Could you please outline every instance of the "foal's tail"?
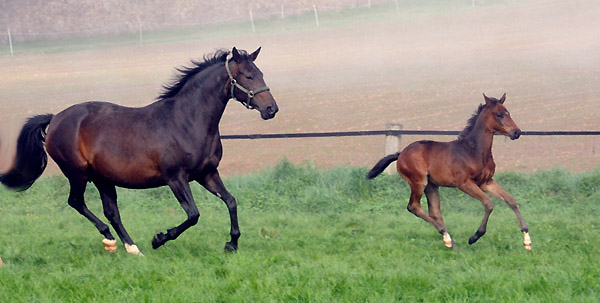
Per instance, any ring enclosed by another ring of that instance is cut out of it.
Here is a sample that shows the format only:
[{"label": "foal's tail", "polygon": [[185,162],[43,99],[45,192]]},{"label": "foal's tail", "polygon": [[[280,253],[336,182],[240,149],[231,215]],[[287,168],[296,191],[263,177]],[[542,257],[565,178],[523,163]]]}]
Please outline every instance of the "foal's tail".
[{"label": "foal's tail", "polygon": [[383,158],[377,162],[373,168],[368,172],[367,177],[368,179],[372,179],[379,175],[380,174],[393,162],[397,160],[400,154],[400,152],[396,152],[398,153],[388,155]]},{"label": "foal's tail", "polygon": [[34,116],[28,119],[21,131],[17,140],[16,155],[13,167],[5,174],[0,176],[0,182],[9,188],[18,191],[23,191],[29,188],[42,173],[46,167],[47,163],[47,155],[44,146],[46,132],[45,129],[53,118],[52,114]]}]

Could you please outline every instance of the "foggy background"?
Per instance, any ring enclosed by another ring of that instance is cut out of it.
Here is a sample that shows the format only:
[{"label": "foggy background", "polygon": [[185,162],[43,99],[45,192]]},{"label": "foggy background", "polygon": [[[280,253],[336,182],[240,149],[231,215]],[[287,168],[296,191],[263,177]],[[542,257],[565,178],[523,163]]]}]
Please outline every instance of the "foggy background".
[{"label": "foggy background", "polygon": [[[175,73],[174,69],[217,49],[236,47],[250,51],[263,46],[257,62],[281,110],[274,119],[264,122],[256,111],[250,111],[231,101],[221,122],[221,134],[372,130],[384,129],[386,123],[400,123],[406,129],[461,130],[472,113],[483,100],[482,93],[496,98],[507,92],[506,104],[517,124],[524,130],[600,130],[600,19],[600,3],[593,1],[540,0],[470,1],[288,1],[281,3],[270,1],[220,1],[186,1],[0,1],[1,40],[0,61],[0,170],[10,166],[17,132],[26,117],[43,113],[56,113],[73,104],[91,100],[102,100],[130,106],[143,106],[152,102]],[[310,162],[320,167],[373,165],[384,154],[384,137],[377,136],[310,139],[226,140],[220,170],[224,176],[247,173],[274,165],[284,157],[295,163]],[[583,171],[600,167],[600,137],[544,137],[526,136],[513,142],[497,136],[493,146],[498,171],[511,170],[529,172],[553,168]],[[451,136],[402,136],[402,146],[419,139],[452,140]],[[9,53],[8,28],[14,45],[14,56]],[[250,22],[250,10],[255,18],[254,32]],[[314,16],[314,6],[318,9],[319,27]]]}]

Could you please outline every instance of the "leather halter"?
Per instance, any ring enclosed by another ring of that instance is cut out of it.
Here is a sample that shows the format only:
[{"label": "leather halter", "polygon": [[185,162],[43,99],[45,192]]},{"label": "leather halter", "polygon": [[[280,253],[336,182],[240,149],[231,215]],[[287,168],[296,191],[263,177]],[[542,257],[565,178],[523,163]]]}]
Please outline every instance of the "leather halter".
[{"label": "leather halter", "polygon": [[[229,63],[230,57],[226,57],[225,66],[231,85],[231,98],[241,103],[248,109],[253,109],[254,107],[250,104],[253,97],[258,94],[262,92],[268,91],[271,89],[266,86],[259,88],[255,90],[250,90],[245,88],[237,82],[234,78],[231,72],[229,67]],[[247,101],[238,100],[234,94],[234,90],[236,87],[243,92],[247,94]]]}]

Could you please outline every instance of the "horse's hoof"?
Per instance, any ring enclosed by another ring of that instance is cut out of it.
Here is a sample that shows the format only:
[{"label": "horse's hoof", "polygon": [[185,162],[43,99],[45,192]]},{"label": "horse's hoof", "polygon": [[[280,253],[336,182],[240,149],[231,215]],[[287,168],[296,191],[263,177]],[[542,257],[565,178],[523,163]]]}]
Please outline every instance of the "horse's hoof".
[{"label": "horse's hoof", "polygon": [[102,244],[103,242],[104,248],[104,249],[110,253],[115,253],[117,250],[117,241],[115,240],[103,239]]},{"label": "horse's hoof", "polygon": [[524,248],[527,250],[531,251],[532,249],[532,243],[529,235],[528,232],[523,232],[524,236]]},{"label": "horse's hoof", "polygon": [[139,249],[135,244],[130,245],[126,243],[124,244],[126,251],[130,254],[140,256],[144,256]]},{"label": "horse's hoof", "polygon": [[455,245],[455,244],[453,240],[450,235],[446,232],[443,235],[443,239],[444,245],[448,248],[452,249]]},{"label": "horse's hoof", "polygon": [[166,236],[164,233],[160,232],[155,235],[152,240],[152,248],[155,249],[156,249],[163,245],[166,241]]},{"label": "horse's hoof", "polygon": [[230,242],[227,242],[225,246],[225,251],[228,252],[233,252],[237,251],[238,247]]},{"label": "horse's hoof", "polygon": [[478,241],[479,238],[475,236],[471,236],[468,241],[469,245],[471,245]]}]

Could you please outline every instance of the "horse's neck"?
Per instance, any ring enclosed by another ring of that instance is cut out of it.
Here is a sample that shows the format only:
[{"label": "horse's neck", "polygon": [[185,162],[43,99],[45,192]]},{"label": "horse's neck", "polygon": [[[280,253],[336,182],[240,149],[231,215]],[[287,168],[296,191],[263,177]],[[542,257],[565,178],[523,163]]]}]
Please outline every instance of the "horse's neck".
[{"label": "horse's neck", "polygon": [[190,86],[183,92],[174,97],[175,101],[174,104],[178,112],[182,113],[186,122],[194,125],[194,128],[202,127],[218,129],[218,125],[223,114],[228,101],[227,94],[225,88],[227,77],[226,71],[220,63],[209,68],[201,74],[197,75],[191,80],[196,83],[189,83]]},{"label": "horse's neck", "polygon": [[483,159],[481,160],[486,161],[492,158],[492,147],[493,141],[494,131],[486,128],[484,120],[479,122],[480,118],[471,132],[465,139],[468,143],[474,150],[477,155],[481,155]]}]

